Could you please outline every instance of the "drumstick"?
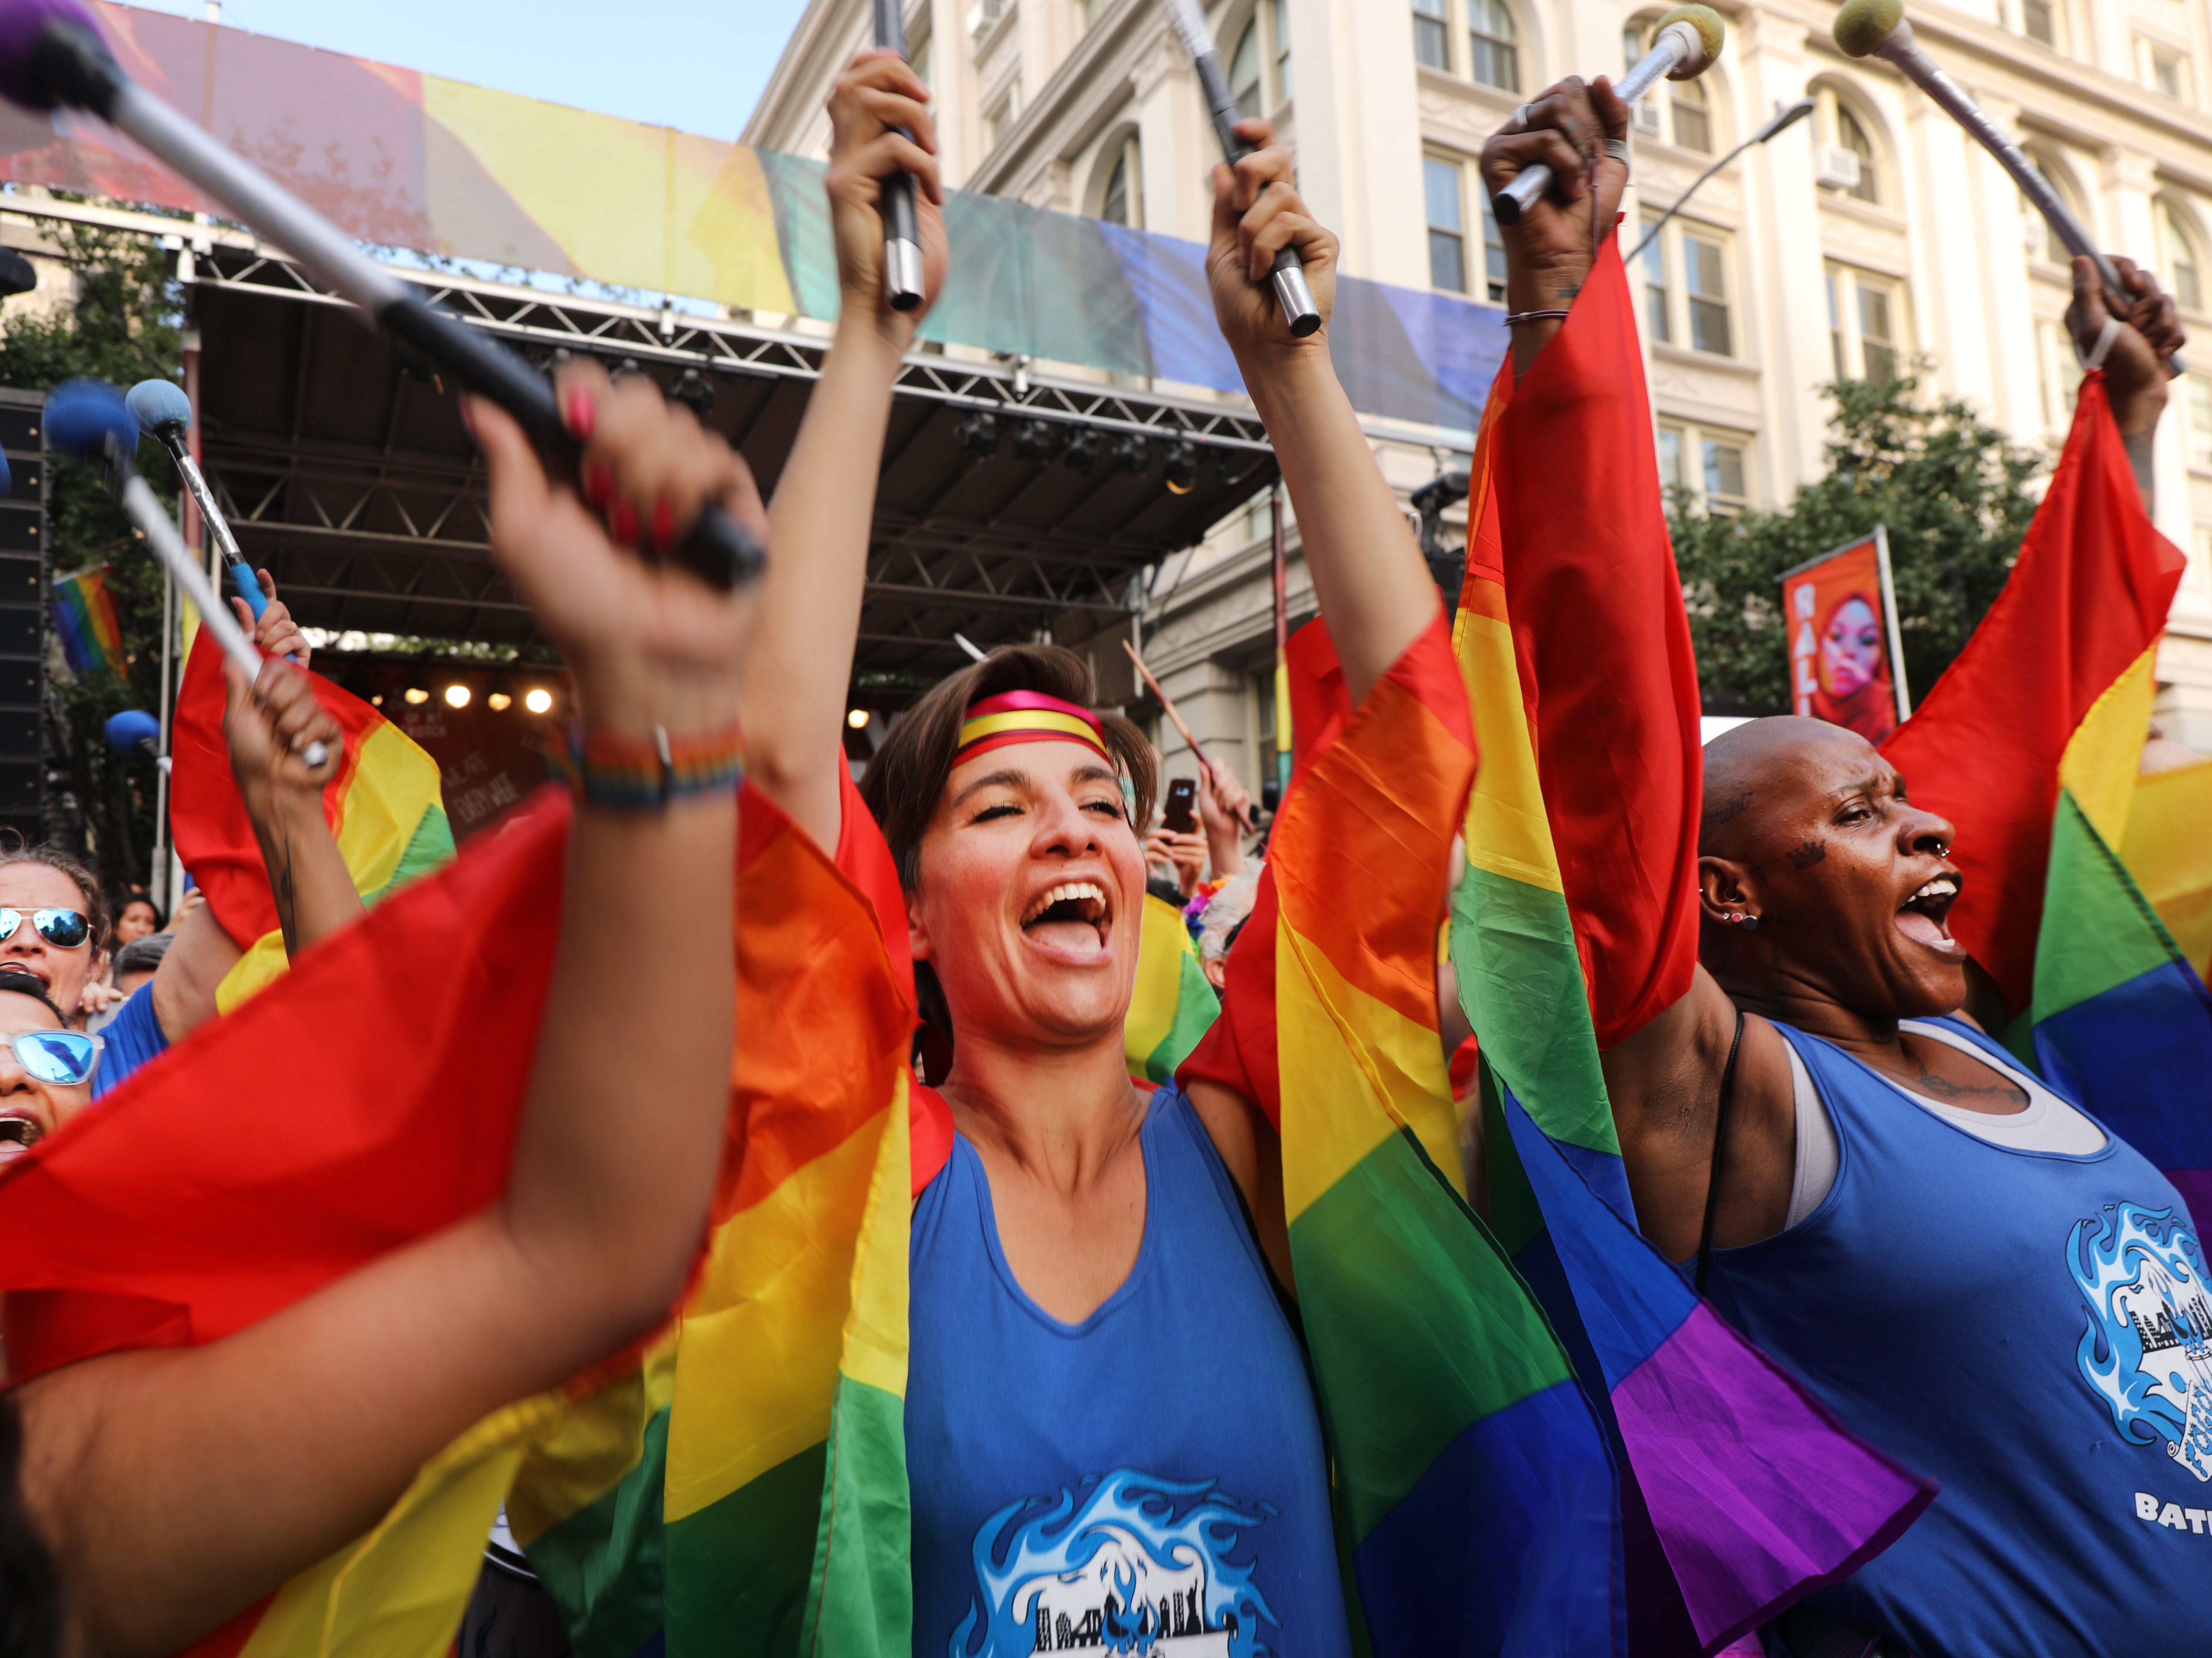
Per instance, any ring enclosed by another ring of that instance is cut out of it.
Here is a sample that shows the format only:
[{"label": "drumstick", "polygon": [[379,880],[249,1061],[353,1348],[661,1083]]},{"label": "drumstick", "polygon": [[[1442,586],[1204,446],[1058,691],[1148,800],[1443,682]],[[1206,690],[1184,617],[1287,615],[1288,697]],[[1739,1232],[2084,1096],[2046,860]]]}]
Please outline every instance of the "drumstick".
[{"label": "drumstick", "polygon": [[[1125,638],[1121,642],[1131,660],[1149,689],[1194,756],[1209,774],[1214,772],[1214,767],[1172,701],[1164,690],[1132,643]],[[1241,825],[1249,828],[1249,823],[1240,818]]]}]

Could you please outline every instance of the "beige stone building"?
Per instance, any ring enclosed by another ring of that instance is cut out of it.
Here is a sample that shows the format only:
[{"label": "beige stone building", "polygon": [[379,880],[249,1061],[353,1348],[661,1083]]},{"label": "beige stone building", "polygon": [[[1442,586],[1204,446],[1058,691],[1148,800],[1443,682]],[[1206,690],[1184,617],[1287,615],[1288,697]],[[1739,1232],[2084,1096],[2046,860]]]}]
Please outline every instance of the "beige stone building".
[{"label": "beige stone building", "polygon": [[[1724,58],[1698,82],[1666,85],[1638,112],[1629,227],[1650,222],[1778,107],[1811,95],[1814,116],[1718,168],[1638,263],[1662,470],[1720,508],[1784,501],[1821,471],[1826,380],[1924,358],[1936,391],[1970,400],[2018,440],[2054,444],[2064,434],[2076,371],[2059,321],[2069,292],[2061,253],[2000,167],[1895,70],[1837,52],[1822,0],[1720,3],[1731,31]],[[2152,264],[2181,304],[2206,372],[2184,377],[2158,440],[2158,521],[2191,560],[2160,662],[2158,716],[2169,734],[2212,753],[2212,5],[2204,0],[1912,0],[1919,39],[2036,158],[2107,251]],[[1661,8],[1613,0],[1217,0],[1208,13],[1245,109],[1269,112],[1296,149],[1302,187],[1321,218],[1341,233],[1350,271],[1387,282],[1495,297],[1499,258],[1473,165],[1484,138],[1527,96],[1565,73],[1617,72]],[[1214,143],[1198,92],[1155,0],[908,0],[909,49],[936,96],[948,183],[1194,240],[1205,235]],[[1255,780],[1273,732],[1268,517],[1264,500],[1153,574],[1142,623],[1149,655],[1200,733]],[[769,148],[823,154],[825,90],[869,27],[866,0],[812,0],[744,137]],[[1408,495],[1465,452],[1467,434],[1375,422],[1370,431],[1390,479]],[[1293,553],[1293,616],[1312,604]],[[1170,728],[1161,732],[1171,771],[1188,768]]]}]

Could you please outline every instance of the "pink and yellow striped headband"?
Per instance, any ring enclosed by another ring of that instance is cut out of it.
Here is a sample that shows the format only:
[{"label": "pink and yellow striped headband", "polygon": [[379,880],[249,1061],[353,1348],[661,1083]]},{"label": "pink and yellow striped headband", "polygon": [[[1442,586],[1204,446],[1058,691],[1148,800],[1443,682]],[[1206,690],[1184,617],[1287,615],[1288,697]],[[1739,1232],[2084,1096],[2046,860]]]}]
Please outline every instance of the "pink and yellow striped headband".
[{"label": "pink and yellow striped headband", "polygon": [[996,748],[1029,742],[1071,740],[1086,744],[1110,762],[1112,758],[1105,745],[1103,726],[1097,716],[1080,706],[1043,693],[1018,690],[984,698],[970,705],[960,731],[954,766]]}]

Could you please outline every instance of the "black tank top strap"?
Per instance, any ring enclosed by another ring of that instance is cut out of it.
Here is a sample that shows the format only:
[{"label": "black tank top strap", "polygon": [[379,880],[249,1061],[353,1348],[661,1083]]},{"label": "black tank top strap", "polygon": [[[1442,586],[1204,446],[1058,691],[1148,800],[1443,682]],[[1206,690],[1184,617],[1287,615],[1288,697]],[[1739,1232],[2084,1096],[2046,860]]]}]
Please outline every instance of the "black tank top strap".
[{"label": "black tank top strap", "polygon": [[1703,1296],[1710,1268],[1714,1232],[1738,1058],[1745,1024],[1745,1013],[1739,1008],[1730,1047],[1721,1081],[1707,1191],[1693,1280],[1694,1289]]}]

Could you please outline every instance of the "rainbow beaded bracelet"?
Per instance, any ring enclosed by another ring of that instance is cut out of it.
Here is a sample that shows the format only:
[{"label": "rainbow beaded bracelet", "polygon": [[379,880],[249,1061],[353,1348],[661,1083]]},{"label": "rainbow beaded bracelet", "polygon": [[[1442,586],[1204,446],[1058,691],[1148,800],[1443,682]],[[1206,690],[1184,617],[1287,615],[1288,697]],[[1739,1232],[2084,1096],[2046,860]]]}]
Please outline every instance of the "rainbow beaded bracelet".
[{"label": "rainbow beaded bracelet", "polygon": [[580,723],[569,724],[562,742],[547,746],[549,772],[563,781],[576,797],[597,805],[632,811],[660,811],[674,799],[732,790],[744,776],[741,730],[735,723],[716,732],[674,738],[657,725],[649,737],[586,729]]}]

